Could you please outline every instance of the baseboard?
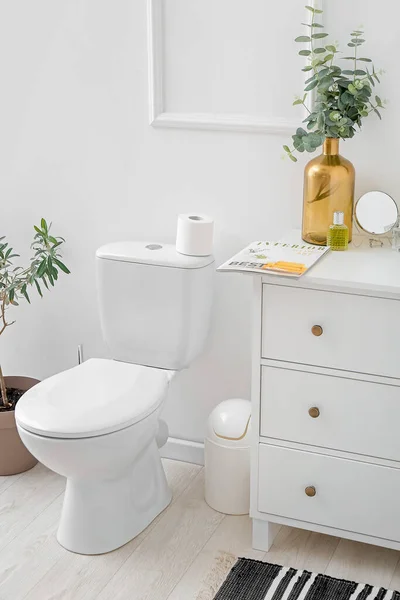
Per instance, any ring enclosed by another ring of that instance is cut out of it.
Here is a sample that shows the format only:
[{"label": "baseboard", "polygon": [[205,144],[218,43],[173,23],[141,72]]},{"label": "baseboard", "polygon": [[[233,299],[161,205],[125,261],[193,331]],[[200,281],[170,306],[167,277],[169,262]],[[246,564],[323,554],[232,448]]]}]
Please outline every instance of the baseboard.
[{"label": "baseboard", "polygon": [[160,452],[162,457],[204,466],[204,444],[192,441],[169,437],[166,444],[161,448]]}]

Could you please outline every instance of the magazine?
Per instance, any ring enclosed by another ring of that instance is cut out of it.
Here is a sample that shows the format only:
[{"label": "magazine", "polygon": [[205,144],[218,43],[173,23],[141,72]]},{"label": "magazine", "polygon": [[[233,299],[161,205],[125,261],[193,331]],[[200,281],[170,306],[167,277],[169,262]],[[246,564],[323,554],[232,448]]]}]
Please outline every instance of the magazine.
[{"label": "magazine", "polygon": [[283,239],[278,241],[257,241],[252,243],[240,252],[221,265],[217,270],[224,271],[250,272],[255,273],[284,275],[290,277],[299,277],[305,273],[323,256],[329,251],[329,247],[323,246],[312,245],[300,240]]}]

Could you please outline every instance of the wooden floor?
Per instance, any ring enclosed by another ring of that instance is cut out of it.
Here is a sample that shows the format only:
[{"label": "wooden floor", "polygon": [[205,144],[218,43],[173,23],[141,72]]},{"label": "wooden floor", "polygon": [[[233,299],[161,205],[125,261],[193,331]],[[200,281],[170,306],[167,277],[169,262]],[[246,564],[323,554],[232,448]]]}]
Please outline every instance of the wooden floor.
[{"label": "wooden floor", "polygon": [[200,591],[209,586],[214,568],[227,553],[255,558],[293,567],[321,572],[378,586],[400,589],[400,553],[390,550],[299,530],[282,527],[270,552],[266,553],[251,550],[250,521],[247,517],[232,517],[219,514],[207,506],[203,499],[204,470],[198,466],[166,460],[164,464],[174,496],[172,504],[136,539],[113,553],[100,556],[82,556],[70,553],[58,545],[55,535],[63,497],[64,480],[40,465],[22,475],[0,478],[0,600],[52,600],[56,599],[73,600],[196,600]]}]

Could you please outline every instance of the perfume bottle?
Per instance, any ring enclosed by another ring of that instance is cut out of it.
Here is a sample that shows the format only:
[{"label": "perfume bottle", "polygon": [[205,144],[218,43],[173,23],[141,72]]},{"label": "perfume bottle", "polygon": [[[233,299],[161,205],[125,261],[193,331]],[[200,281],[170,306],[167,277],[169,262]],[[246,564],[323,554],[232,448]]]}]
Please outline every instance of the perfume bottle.
[{"label": "perfume bottle", "polygon": [[333,223],[330,227],[327,234],[327,245],[330,246],[331,250],[338,251],[344,251],[348,249],[348,244],[349,232],[348,228],[344,223],[344,213],[341,211],[335,211],[333,217]]}]

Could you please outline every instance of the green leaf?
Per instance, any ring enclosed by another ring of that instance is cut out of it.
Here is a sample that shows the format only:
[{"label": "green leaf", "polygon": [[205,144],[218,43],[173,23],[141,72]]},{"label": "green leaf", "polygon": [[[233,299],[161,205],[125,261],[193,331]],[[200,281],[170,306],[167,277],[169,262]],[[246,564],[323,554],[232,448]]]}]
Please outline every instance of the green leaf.
[{"label": "green leaf", "polygon": [[307,133],[303,128],[299,127],[296,131],[296,136],[301,137],[299,138],[306,136],[307,134]]},{"label": "green leaf", "polygon": [[45,273],[47,268],[47,264],[46,259],[43,259],[39,266],[38,270],[37,271],[36,276],[40,278]]},{"label": "green leaf", "polygon": [[315,8],[311,7],[313,6],[306,5],[305,8],[311,12],[313,13],[315,12]]},{"label": "green leaf", "polygon": [[364,39],[357,37],[352,39],[351,38],[351,42],[357,45],[360,45],[365,42],[365,39]]},{"label": "green leaf", "polygon": [[318,129],[322,130],[325,124],[325,118],[323,113],[321,111],[318,115],[317,120],[317,125]]},{"label": "green leaf", "polygon": [[58,260],[59,259],[53,258],[54,262],[64,273],[69,274],[70,274],[70,270],[67,268],[65,264]]},{"label": "green leaf", "polygon": [[358,76],[365,76],[367,75],[366,71],[360,69],[356,69],[354,72],[355,75]]},{"label": "green leaf", "polygon": [[307,67],[302,68],[302,71],[305,72],[311,71],[314,68],[310,65],[305,66]]},{"label": "green leaf", "polygon": [[293,162],[297,162],[297,158],[294,156],[292,155],[294,154],[290,154],[288,155],[289,157]]},{"label": "green leaf", "polygon": [[298,37],[295,40],[295,42],[311,42],[311,38],[308,36],[303,35]]},{"label": "green leaf", "polygon": [[328,62],[334,58],[334,55],[333,54],[329,54],[324,58],[323,63],[324,64]]},{"label": "green leaf", "polygon": [[318,80],[314,80],[308,85],[304,88],[306,92],[307,91],[310,91],[314,89],[318,84]]},{"label": "green leaf", "polygon": [[306,50],[302,50],[297,53],[301,56],[307,56],[311,55],[311,52],[312,51],[304,49]]},{"label": "green leaf", "polygon": [[310,28],[324,28],[324,25],[323,25],[319,23],[310,23],[312,24],[305,23],[301,23],[301,24]]},{"label": "green leaf", "polygon": [[344,70],[343,69],[342,74],[347,75],[354,75],[354,71],[352,70]]},{"label": "green leaf", "polygon": [[24,284],[21,289],[21,292],[24,296],[30,305],[30,300],[29,296],[27,292],[27,286],[28,285]]},{"label": "green leaf", "polygon": [[331,45],[327,45],[326,48],[329,51],[335,53],[337,50],[335,46]]},{"label": "green leaf", "polygon": [[43,297],[43,295],[39,284],[37,280],[35,278],[34,282],[37,290],[40,296]]},{"label": "green leaf", "polygon": [[36,226],[34,226],[35,231],[42,237],[43,237],[43,232]]},{"label": "green leaf", "polygon": [[[350,42],[350,43],[347,44],[348,47],[355,47],[355,44]],[[354,57],[351,58],[354,60]]]},{"label": "green leaf", "polygon": [[322,68],[318,73],[319,78],[321,78],[325,76],[329,73],[330,73],[330,69],[328,68]]},{"label": "green leaf", "polygon": [[329,75],[327,75],[320,80],[319,85],[319,89],[325,91],[329,89],[329,88],[334,82],[333,78]]},{"label": "green leaf", "polygon": [[47,235],[48,231],[48,227],[45,219],[43,217],[41,220],[41,225],[42,231],[44,231]]},{"label": "green leaf", "polygon": [[326,52],[326,49],[322,47],[318,47],[320,48],[315,48],[314,51],[315,54],[321,54]]},{"label": "green leaf", "polygon": [[358,58],[357,60],[359,61],[371,63],[372,61],[371,59],[367,58]]},{"label": "green leaf", "polygon": [[285,151],[285,152],[290,153],[290,148],[286,145],[284,145],[283,148]]},{"label": "green leaf", "polygon": [[373,109],[375,113],[380,118],[378,119],[382,120],[382,117],[378,110],[375,108],[373,108]]},{"label": "green leaf", "polygon": [[329,34],[327,33],[315,33],[314,35],[313,33],[311,37],[314,39],[321,39],[327,37],[328,37]]}]

